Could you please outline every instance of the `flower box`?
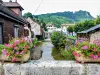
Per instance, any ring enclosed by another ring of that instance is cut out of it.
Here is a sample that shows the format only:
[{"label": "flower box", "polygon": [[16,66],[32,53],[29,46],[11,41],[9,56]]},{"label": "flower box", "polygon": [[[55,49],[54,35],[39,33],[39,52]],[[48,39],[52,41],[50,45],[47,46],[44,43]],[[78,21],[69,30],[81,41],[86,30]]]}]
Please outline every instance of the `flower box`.
[{"label": "flower box", "polygon": [[[13,62],[27,62],[29,60],[30,56],[30,51],[29,51],[25,54],[23,54],[21,58],[19,58],[15,61]],[[9,60],[7,56],[3,54],[1,54],[0,57],[0,61],[4,61],[2,62],[6,61],[10,62],[12,60]]]},{"label": "flower box", "polygon": [[100,58],[99,58],[95,60],[89,57],[85,57],[81,55],[79,58],[79,56],[75,56],[75,58],[77,61],[82,63],[87,62],[100,62]]}]

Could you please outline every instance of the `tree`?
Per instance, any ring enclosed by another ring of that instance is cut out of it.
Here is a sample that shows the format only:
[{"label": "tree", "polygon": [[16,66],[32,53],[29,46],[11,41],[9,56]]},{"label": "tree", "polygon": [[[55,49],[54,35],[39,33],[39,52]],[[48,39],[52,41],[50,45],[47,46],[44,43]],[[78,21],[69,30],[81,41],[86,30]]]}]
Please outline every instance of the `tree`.
[{"label": "tree", "polygon": [[69,26],[67,29],[67,30],[70,34],[71,32],[73,36],[74,28],[73,26]]},{"label": "tree", "polygon": [[31,17],[29,18],[33,19],[33,17],[32,13],[28,12],[29,13],[26,13],[22,16],[25,18]]},{"label": "tree", "polygon": [[97,16],[96,20],[96,24],[100,24],[100,16]]},{"label": "tree", "polygon": [[93,20],[86,20],[86,21],[78,23],[76,23],[76,25],[74,27],[74,31],[76,32],[80,32],[88,29],[96,25],[95,21]]}]

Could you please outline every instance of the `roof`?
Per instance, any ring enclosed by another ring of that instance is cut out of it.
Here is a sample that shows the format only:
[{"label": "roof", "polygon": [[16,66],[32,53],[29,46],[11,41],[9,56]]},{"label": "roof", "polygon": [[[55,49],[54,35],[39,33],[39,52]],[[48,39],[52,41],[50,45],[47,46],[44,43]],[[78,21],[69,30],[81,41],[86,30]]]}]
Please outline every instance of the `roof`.
[{"label": "roof", "polygon": [[24,10],[19,3],[15,2],[4,2],[3,4],[9,8],[12,7],[12,8],[17,7],[22,8],[20,9]]},{"label": "roof", "polygon": [[0,15],[1,15],[8,18],[18,22],[24,24],[28,23],[24,20],[24,18],[18,15],[13,11],[8,8],[3,4],[0,3]]},{"label": "roof", "polygon": [[60,26],[72,26],[76,24],[74,24],[68,23],[70,24],[63,24]]},{"label": "roof", "polygon": [[87,30],[80,32],[77,33],[87,33],[99,28],[100,28],[100,24],[98,25],[97,25]]}]

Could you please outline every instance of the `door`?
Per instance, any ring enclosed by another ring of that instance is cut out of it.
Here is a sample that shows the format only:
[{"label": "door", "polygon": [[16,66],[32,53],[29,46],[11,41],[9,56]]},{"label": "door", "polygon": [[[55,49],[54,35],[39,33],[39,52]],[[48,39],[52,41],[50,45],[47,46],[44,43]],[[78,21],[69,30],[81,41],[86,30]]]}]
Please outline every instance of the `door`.
[{"label": "door", "polygon": [[4,43],[3,42],[2,35],[2,25],[0,25],[0,44]]}]

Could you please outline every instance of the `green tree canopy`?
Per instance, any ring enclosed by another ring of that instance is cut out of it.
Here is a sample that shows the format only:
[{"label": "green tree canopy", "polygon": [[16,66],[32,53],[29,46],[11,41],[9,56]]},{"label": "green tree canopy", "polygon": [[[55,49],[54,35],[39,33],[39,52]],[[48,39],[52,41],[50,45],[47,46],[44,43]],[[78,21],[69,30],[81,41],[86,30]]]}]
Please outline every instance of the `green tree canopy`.
[{"label": "green tree canopy", "polygon": [[25,18],[31,17],[29,18],[33,19],[33,17],[32,13],[28,12],[29,13],[26,13],[22,16]]},{"label": "green tree canopy", "polygon": [[70,26],[67,28],[68,32],[73,32],[74,31],[74,27],[72,26]]},{"label": "green tree canopy", "polygon": [[97,16],[96,20],[96,24],[100,24],[100,15],[98,16]]},{"label": "green tree canopy", "polygon": [[76,25],[74,27],[74,31],[77,32],[83,31],[88,29],[96,25],[95,21],[93,20],[86,20],[86,21],[78,23],[76,23]]}]

